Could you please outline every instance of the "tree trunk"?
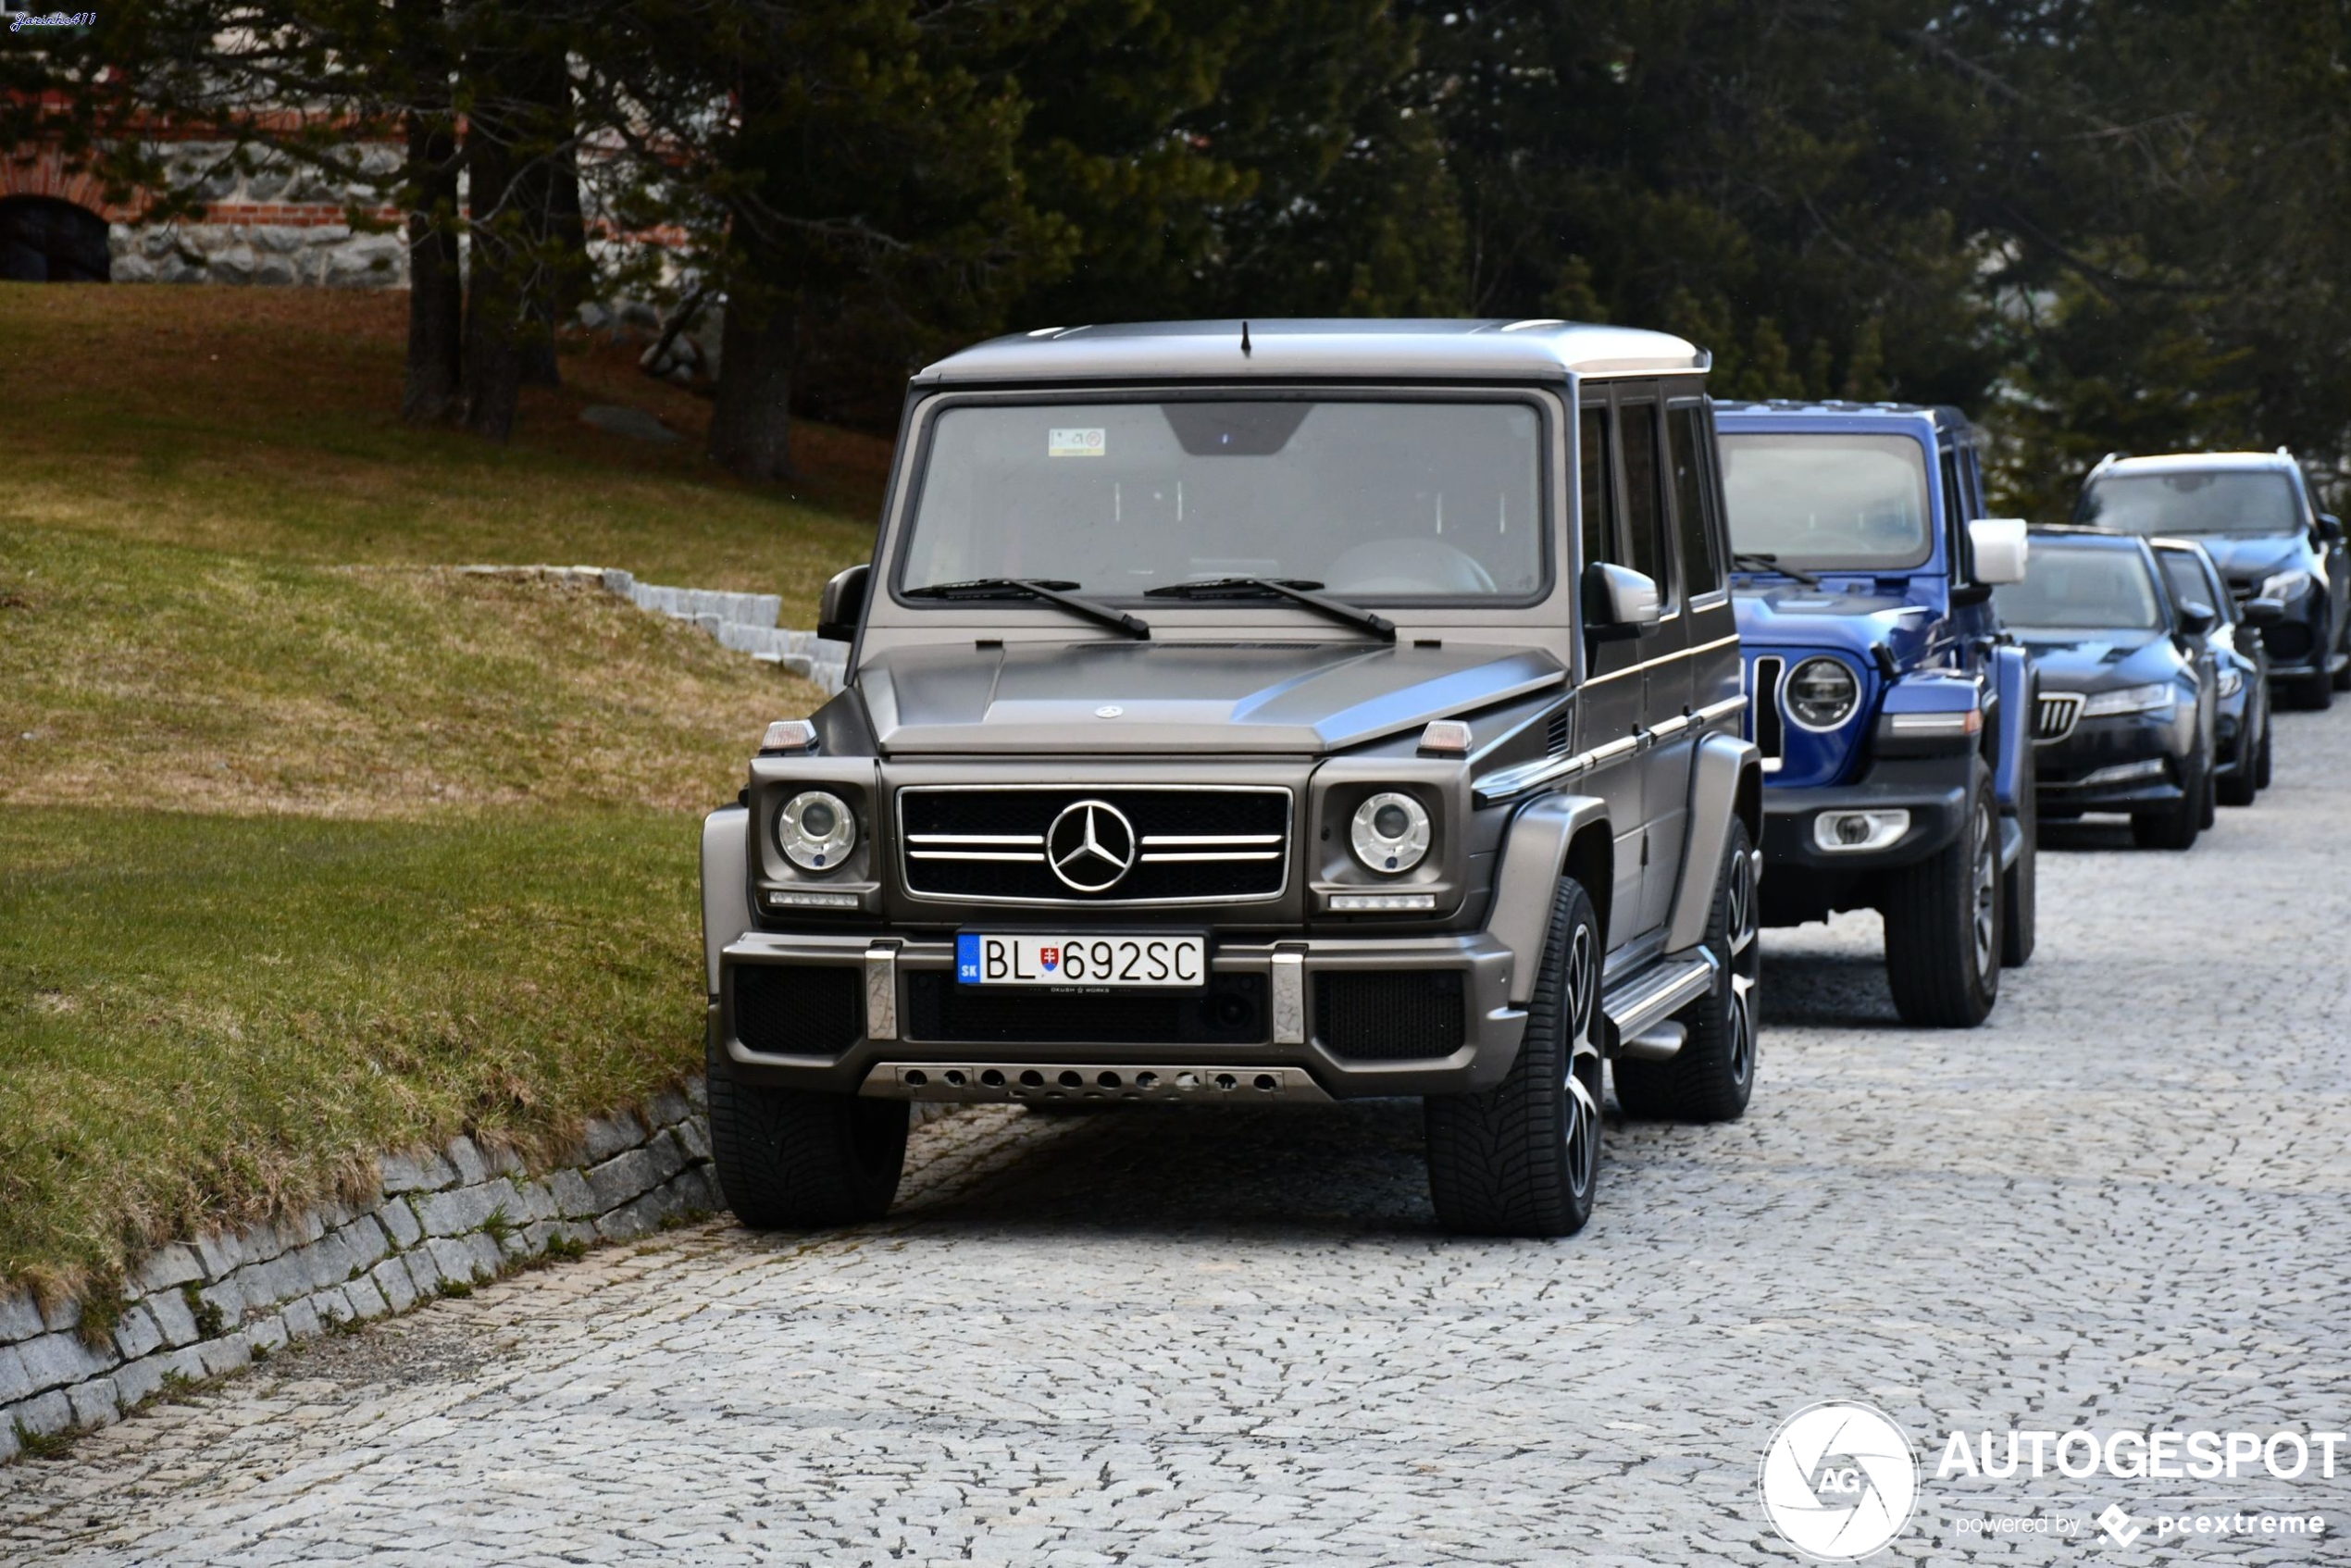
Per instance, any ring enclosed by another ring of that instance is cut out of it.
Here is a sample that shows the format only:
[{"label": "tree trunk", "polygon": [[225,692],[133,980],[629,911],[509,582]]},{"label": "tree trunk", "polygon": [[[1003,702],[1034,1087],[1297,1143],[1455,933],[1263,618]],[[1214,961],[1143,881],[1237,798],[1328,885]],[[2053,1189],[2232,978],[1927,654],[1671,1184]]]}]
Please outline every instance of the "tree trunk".
[{"label": "tree trunk", "polygon": [[402,43],[413,106],[406,119],[406,177],[412,194],[407,240],[410,279],[409,326],[402,417],[415,423],[438,423],[451,417],[459,398],[462,359],[462,293],[456,150],[442,0],[396,0],[393,14]]},{"label": "tree trunk", "polygon": [[447,418],[457,402],[461,378],[462,293],[454,135],[446,121],[412,114],[408,126],[408,157],[417,196],[409,218],[410,292],[405,385],[401,412],[404,420],[436,424]]},{"label": "tree trunk", "polygon": [[499,138],[502,130],[477,118],[469,128],[467,159],[470,180],[473,248],[466,293],[464,336],[464,422],[472,432],[501,443],[510,438],[516,416],[521,374],[518,331],[522,304],[519,286],[526,263],[521,252],[526,238],[516,207],[513,153]]},{"label": "tree trunk", "polygon": [[790,295],[753,300],[738,288],[727,303],[721,336],[720,370],[711,427],[709,455],[729,471],[744,479],[765,480],[790,478],[789,432],[789,394],[795,335],[796,302]]},{"label": "tree trunk", "polygon": [[554,387],[562,383],[555,340],[556,329],[577,307],[586,255],[577,160],[570,144],[577,126],[566,57],[558,51],[534,60],[536,81],[531,97],[542,111],[534,139],[534,156],[523,178],[527,214],[533,239],[533,263],[527,293],[520,361],[523,384]]}]

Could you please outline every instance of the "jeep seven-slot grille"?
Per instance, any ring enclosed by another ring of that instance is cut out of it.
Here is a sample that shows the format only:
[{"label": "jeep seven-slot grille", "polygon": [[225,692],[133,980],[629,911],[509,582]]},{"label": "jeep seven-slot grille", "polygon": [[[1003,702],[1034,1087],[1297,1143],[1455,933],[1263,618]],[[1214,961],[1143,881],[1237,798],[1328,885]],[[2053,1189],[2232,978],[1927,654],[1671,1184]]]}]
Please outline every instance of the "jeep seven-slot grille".
[{"label": "jeep seven-slot grille", "polygon": [[2035,715],[2034,735],[2037,741],[2046,743],[2062,740],[2071,733],[2079,718],[2084,701],[2083,694],[2075,692],[2044,692],[2039,695]]},{"label": "jeep seven-slot grille", "polygon": [[1777,771],[1781,767],[1785,750],[1785,728],[1778,700],[1785,663],[1777,656],[1761,656],[1755,659],[1751,698],[1753,737],[1765,772]]},{"label": "jeep seven-slot grille", "polygon": [[1315,1037],[1325,1047],[1345,1061],[1396,1061],[1441,1058],[1461,1048],[1466,1035],[1462,977],[1459,971],[1386,972],[1373,971],[1324,971],[1314,976]]},{"label": "jeep seven-slot grille", "polygon": [[839,965],[743,965],[732,969],[734,1035],[751,1051],[771,1054],[836,1057],[848,1050],[864,1031],[860,969]]},{"label": "jeep seven-slot grille", "polygon": [[1091,993],[1020,986],[964,985],[941,971],[916,971],[906,975],[906,1038],[930,1043],[1218,1045],[1263,1044],[1267,1037],[1264,976],[1250,974],[1216,975],[1200,990],[1121,990]]},{"label": "jeep seven-slot grille", "polygon": [[1272,900],[1285,888],[1290,850],[1291,792],[1277,786],[1092,788],[1080,785],[1031,788],[911,786],[898,792],[902,875],[910,892],[977,902],[1043,904],[1201,903]]}]

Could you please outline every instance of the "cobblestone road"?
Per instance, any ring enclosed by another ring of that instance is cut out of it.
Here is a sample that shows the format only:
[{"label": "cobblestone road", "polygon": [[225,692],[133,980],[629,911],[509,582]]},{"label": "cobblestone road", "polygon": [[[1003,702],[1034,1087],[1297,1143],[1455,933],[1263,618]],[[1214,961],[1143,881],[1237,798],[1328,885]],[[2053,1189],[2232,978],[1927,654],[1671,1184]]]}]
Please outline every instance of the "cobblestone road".
[{"label": "cobblestone road", "polygon": [[2341,1430],[2351,1424],[2351,714],[2285,720],[2277,790],[2183,855],[2133,852],[2119,830],[2077,829],[2044,860],[2042,950],[1982,1032],[1930,1035],[1897,1027],[1876,964],[1874,917],[1773,936],[1761,1090],[1746,1122],[1724,1128],[1612,1127],[1600,1213],[1584,1237],[1558,1244],[1461,1243],[1433,1234],[1411,1108],[1049,1118],[991,1110],[924,1128],[904,1201],[887,1226],[812,1239],[761,1238],[715,1224],[532,1275],[308,1352],[85,1439],[69,1459],[0,1471],[0,1561],[49,1563],[1063,1562],[1440,1563],[1793,1562],[1756,1503],[1757,1462],[1776,1424],[1811,1400],[1867,1398],[1910,1430],[1926,1470],[1918,1518],[1891,1549],[1914,1561],[2351,1562],[2351,1517],[2320,1541],[1984,1538],[1965,1526],[1986,1516],[2232,1509],[2245,1502],[2351,1516],[2351,1482],[1937,1481],[1943,1433],[1983,1428]]}]

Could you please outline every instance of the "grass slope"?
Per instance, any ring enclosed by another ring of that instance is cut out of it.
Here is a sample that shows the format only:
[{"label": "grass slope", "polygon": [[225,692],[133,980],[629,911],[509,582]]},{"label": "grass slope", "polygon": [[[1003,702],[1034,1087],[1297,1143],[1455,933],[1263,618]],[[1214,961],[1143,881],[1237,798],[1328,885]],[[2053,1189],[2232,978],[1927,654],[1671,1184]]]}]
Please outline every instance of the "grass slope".
[{"label": "grass slope", "polygon": [[[725,482],[696,457],[702,404],[633,373],[621,349],[567,355],[566,391],[532,393],[513,447],[403,428],[387,413],[399,377],[397,295],[0,285],[0,399],[13,413],[0,479],[0,1276],[57,1293],[105,1281],[143,1242],[218,1223],[243,1223],[367,1181],[375,1151],[471,1131],[529,1150],[566,1141],[582,1118],[669,1087],[699,1064],[702,994],[694,878],[697,815],[735,791],[759,728],[814,706],[814,689],[595,590],[451,572],[454,562],[596,561],[662,581],[785,591],[803,625],[824,576],[866,553],[871,526],[828,507],[870,507],[881,443],[812,430],[801,449],[820,471],[798,495]],[[576,422],[586,401],[637,402],[695,437],[678,448],[614,440]]]}]

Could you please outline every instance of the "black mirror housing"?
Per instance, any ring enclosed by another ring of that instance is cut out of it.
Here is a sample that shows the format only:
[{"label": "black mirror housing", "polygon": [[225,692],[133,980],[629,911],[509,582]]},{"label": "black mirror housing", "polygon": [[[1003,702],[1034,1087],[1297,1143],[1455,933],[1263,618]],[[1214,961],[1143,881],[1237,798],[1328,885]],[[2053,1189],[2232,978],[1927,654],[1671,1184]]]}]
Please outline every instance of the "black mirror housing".
[{"label": "black mirror housing", "polygon": [[2343,543],[2346,538],[2343,522],[2333,514],[2319,514],[2318,530],[2322,540],[2331,544]]},{"label": "black mirror housing", "polygon": [[2274,598],[2256,597],[2244,602],[2240,608],[2240,617],[2245,624],[2258,628],[2277,624],[2284,618],[2285,609],[2282,602]]},{"label": "black mirror housing", "polygon": [[853,641],[866,604],[870,566],[858,563],[832,576],[822,591],[816,635],[827,640],[844,642]]},{"label": "black mirror housing", "polygon": [[2187,636],[2200,638],[2208,635],[2219,625],[2219,616],[2214,607],[2199,601],[2183,601],[2179,606],[2179,616],[2182,632]]}]

